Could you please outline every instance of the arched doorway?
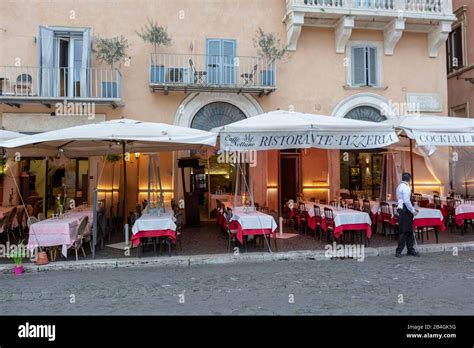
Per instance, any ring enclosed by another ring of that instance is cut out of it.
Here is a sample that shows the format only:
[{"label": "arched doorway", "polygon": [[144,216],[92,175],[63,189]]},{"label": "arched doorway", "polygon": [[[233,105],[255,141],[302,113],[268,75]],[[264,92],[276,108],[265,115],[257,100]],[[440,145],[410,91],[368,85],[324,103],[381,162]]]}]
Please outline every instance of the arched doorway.
[{"label": "arched doorway", "polygon": [[[359,194],[370,197],[379,197],[382,183],[383,169],[384,164],[383,149],[377,149],[373,150],[367,150],[363,152],[357,151],[341,151],[340,172],[340,178],[341,192],[347,192]],[[361,105],[355,107],[348,111],[344,117],[346,118],[371,122],[381,122],[387,119],[376,107],[368,105]]]}]

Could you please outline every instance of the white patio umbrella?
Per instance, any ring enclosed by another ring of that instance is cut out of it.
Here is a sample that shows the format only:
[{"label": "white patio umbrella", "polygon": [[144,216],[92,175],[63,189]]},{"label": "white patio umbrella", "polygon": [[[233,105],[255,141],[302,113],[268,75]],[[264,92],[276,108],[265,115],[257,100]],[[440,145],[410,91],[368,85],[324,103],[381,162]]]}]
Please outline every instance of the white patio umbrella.
[{"label": "white patio umbrella", "polygon": [[[220,134],[220,151],[240,151],[286,149],[311,148],[336,149],[369,149],[385,147],[399,141],[392,125],[388,124],[370,122],[290,111],[278,110],[248,118],[244,120],[210,130]],[[253,205],[253,196],[251,192],[251,199]]]},{"label": "white patio umbrella", "polygon": [[417,116],[403,116],[395,119],[384,121],[383,124],[391,125],[401,134],[403,133],[410,141],[410,157],[412,180],[412,190],[414,193],[414,176],[413,153],[413,140],[420,146],[426,146],[432,154],[436,146],[474,146],[474,119],[453,117],[416,115]]},{"label": "white patio umbrella", "polygon": [[[208,146],[215,146],[217,135],[210,132],[160,123],[146,122],[129,119],[118,119],[109,121],[66,128],[0,142],[0,147],[11,148],[21,152],[25,148],[62,154],[70,158],[117,154],[122,154],[138,152],[152,152],[197,149]],[[94,257],[95,252],[97,220],[96,211],[97,189],[94,189]],[[124,218],[126,238],[128,236],[126,211],[127,213],[126,200],[124,198],[124,207],[125,211]],[[124,160],[123,164],[124,176],[124,197],[126,197],[126,166]]]}]

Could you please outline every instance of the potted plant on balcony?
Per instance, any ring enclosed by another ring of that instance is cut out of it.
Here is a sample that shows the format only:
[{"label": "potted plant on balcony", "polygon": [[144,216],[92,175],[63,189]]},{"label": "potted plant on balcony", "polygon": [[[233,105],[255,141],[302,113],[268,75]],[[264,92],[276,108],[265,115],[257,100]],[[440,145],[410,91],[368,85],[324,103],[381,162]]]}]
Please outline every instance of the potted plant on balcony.
[{"label": "potted plant on balcony", "polygon": [[[108,38],[95,38],[95,47],[94,51],[99,62],[104,62],[111,66],[113,72],[115,69],[115,65],[127,57],[126,52],[129,45],[128,40],[122,36],[118,37]],[[118,83],[117,81],[102,81],[102,96],[106,98],[116,98],[119,96]]]},{"label": "potted plant on balcony", "polygon": [[277,36],[275,33],[265,33],[260,27],[257,31],[257,35],[254,39],[254,46],[258,49],[258,53],[260,57],[265,59],[265,69],[262,69],[260,73],[261,83],[264,86],[273,86],[275,83],[275,62],[283,59],[287,57],[288,52],[285,46],[281,44],[281,40]]},{"label": "potted plant on balcony", "polygon": [[154,48],[154,55],[153,55],[150,73],[150,82],[155,83],[160,83],[164,82],[165,78],[165,69],[164,65],[156,65],[157,51],[160,46],[169,46],[172,42],[172,38],[168,33],[166,28],[159,26],[155,21],[149,20],[147,25],[140,32],[136,32],[139,37],[145,42],[152,44]]}]

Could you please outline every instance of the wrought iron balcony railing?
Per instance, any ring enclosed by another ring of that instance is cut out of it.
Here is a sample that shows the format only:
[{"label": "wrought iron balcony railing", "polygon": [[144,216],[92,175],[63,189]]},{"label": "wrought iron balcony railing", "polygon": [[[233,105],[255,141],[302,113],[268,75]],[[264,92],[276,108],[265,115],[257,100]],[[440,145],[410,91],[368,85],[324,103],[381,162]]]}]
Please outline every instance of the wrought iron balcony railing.
[{"label": "wrought iron balcony railing", "polygon": [[267,94],[276,89],[277,78],[276,73],[276,62],[262,58],[254,57],[230,56],[220,56],[189,54],[152,54],[150,59],[149,80],[149,86],[154,91],[161,90],[167,92],[172,90],[197,91],[221,91],[243,93],[252,93]]},{"label": "wrought iron balcony railing", "polygon": [[86,68],[52,67],[12,66],[0,66],[0,102],[4,103],[19,104],[33,102],[44,102],[62,100],[70,100],[93,101],[99,103],[116,103],[120,102],[121,96],[121,75],[118,69],[104,68]]}]

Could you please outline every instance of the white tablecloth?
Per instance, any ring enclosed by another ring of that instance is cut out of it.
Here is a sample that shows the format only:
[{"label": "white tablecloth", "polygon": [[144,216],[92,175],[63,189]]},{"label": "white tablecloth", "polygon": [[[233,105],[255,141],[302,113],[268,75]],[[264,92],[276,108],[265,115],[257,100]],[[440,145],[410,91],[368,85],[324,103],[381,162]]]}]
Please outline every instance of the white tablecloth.
[{"label": "white tablecloth", "polygon": [[145,231],[154,231],[171,230],[176,231],[176,227],[175,221],[174,214],[170,212],[166,212],[160,216],[147,215],[143,215],[138,219],[135,222],[132,228],[132,233],[135,234]]},{"label": "white tablecloth", "polygon": [[87,211],[80,212],[78,211],[70,212],[68,216],[61,219],[54,219],[50,218],[30,225],[28,246],[32,248],[40,246],[55,246],[62,245],[62,254],[67,258],[67,249],[73,245],[76,237],[76,229],[82,217],[89,216],[89,219],[87,228],[91,229],[92,223],[92,212]]},{"label": "white tablecloth", "polygon": [[322,218],[324,218],[324,208],[328,208],[333,210],[335,226],[336,227],[343,225],[356,224],[367,224],[371,225],[372,223],[369,214],[363,212],[350,209],[339,208],[335,208],[331,206],[327,205],[319,205],[321,209]]},{"label": "white tablecloth", "polygon": [[250,229],[271,229],[273,233],[277,229],[277,224],[274,218],[270,215],[255,211],[249,212],[244,212],[243,208],[236,208],[233,212],[232,220],[237,221],[241,226],[243,230]]},{"label": "white tablecloth", "polygon": [[417,207],[415,208],[419,211],[418,215],[416,215],[414,219],[428,219],[439,218],[442,222],[444,219],[441,210],[437,209],[434,209]]},{"label": "white tablecloth", "polygon": [[474,204],[462,204],[457,207],[456,208],[455,213],[456,215],[468,213],[474,213]]}]

